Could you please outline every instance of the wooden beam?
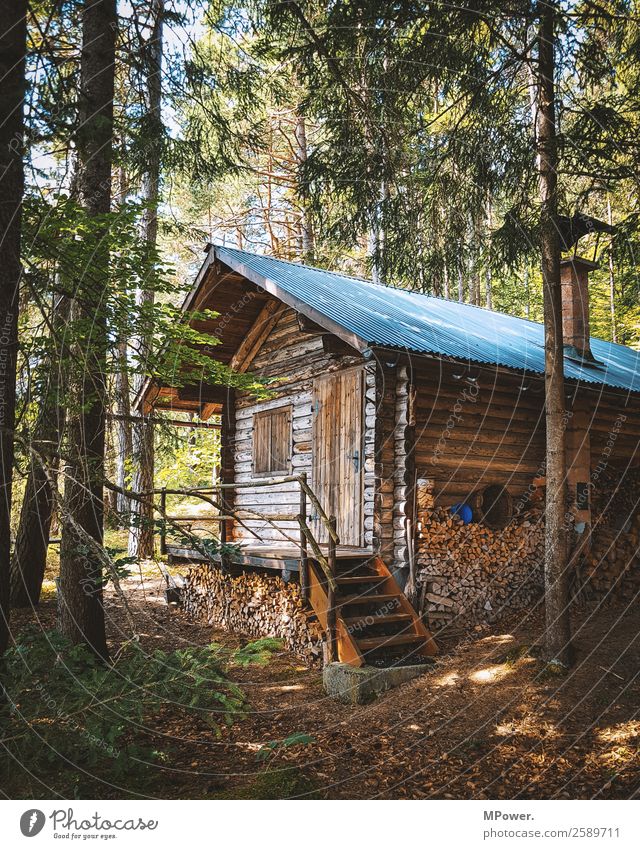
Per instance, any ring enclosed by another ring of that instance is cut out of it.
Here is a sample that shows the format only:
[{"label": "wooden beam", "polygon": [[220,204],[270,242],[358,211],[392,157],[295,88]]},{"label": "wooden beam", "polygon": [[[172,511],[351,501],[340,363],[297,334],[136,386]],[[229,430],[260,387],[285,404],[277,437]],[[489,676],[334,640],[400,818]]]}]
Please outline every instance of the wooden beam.
[{"label": "wooden beam", "polygon": [[326,334],[328,331],[316,322],[310,319],[302,313],[298,312],[297,315],[298,324],[301,331],[306,333],[321,334]]},{"label": "wooden beam", "polygon": [[213,415],[220,414],[222,410],[223,405],[216,403],[208,403],[203,405],[200,416],[203,422],[205,422]]},{"label": "wooden beam", "polygon": [[270,299],[265,304],[242,342],[230,362],[230,366],[234,371],[242,373],[246,372],[265,340],[286,308],[279,300]]},{"label": "wooden beam", "polygon": [[152,412],[154,408],[154,404],[161,391],[161,386],[150,380],[145,390],[134,405],[134,409],[140,407],[144,416]]},{"label": "wooden beam", "polygon": [[177,397],[179,401],[196,402],[203,405],[212,404],[224,404],[226,401],[231,391],[230,387],[222,385],[215,385],[204,383],[198,384],[186,385],[177,389]]},{"label": "wooden beam", "polygon": [[322,338],[323,350],[328,354],[344,356],[357,356],[361,353],[346,342],[335,335],[324,332]]},{"label": "wooden beam", "polygon": [[106,413],[106,419],[114,421],[126,421],[134,423],[141,422],[152,424],[161,424],[177,427],[181,427],[193,429],[209,429],[220,430],[222,425],[215,423],[210,423],[203,421],[193,422],[193,421],[170,418],[160,417],[140,416]]}]

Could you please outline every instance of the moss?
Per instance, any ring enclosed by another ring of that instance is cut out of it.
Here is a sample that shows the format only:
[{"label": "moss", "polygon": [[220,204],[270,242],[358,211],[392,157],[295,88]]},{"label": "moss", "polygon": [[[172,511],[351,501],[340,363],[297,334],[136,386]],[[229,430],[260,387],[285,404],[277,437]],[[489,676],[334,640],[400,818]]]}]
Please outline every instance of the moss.
[{"label": "moss", "polygon": [[307,799],[316,799],[321,798],[319,793],[310,780],[296,767],[288,767],[284,768],[271,768],[257,774],[252,782],[242,787],[216,794],[213,798],[222,799],[242,799],[269,800],[292,799],[303,796]]}]

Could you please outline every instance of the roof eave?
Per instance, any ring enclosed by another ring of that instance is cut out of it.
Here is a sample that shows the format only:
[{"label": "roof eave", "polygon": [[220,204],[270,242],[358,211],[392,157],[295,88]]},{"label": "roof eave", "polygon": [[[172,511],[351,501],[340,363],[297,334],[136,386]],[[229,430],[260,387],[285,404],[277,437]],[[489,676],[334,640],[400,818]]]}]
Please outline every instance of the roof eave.
[{"label": "roof eave", "polygon": [[298,312],[302,314],[361,353],[369,349],[369,343],[354,333],[346,329],[341,325],[282,288],[277,282],[260,274],[247,266],[225,251],[224,247],[214,246],[210,248],[218,259],[233,270]]}]

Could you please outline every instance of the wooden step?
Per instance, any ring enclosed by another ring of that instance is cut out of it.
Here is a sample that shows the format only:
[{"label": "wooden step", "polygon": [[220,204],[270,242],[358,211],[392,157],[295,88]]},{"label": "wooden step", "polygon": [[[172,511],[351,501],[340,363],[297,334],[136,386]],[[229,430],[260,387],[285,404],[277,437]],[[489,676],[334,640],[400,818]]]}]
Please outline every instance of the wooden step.
[{"label": "wooden step", "polygon": [[426,640],[423,636],[415,635],[389,635],[391,636],[368,637],[360,639],[356,638],[357,646],[364,652],[371,651],[377,649],[389,647],[422,643]]},{"label": "wooden step", "polygon": [[362,583],[368,583],[372,584],[379,583],[385,580],[385,578],[378,575],[372,575],[368,575],[337,577],[336,580],[339,586],[345,586]]},{"label": "wooden step", "polygon": [[345,623],[351,628],[358,628],[371,627],[379,625],[399,624],[413,621],[411,614],[405,613],[399,613],[395,614],[387,614],[379,615],[371,614],[363,616],[347,617],[343,618]]},{"label": "wooden step", "polygon": [[380,594],[364,595],[348,596],[338,600],[338,606],[341,607],[359,604],[365,604],[374,603],[378,604],[387,602],[398,598],[398,594],[393,594]]}]

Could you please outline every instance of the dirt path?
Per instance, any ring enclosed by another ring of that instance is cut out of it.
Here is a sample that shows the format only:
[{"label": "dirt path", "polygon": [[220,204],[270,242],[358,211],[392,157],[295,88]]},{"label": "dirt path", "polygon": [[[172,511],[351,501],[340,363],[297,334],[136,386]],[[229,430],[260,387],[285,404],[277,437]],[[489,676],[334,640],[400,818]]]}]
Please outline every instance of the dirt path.
[{"label": "dirt path", "polygon": [[[551,678],[530,650],[541,628],[536,615],[474,635],[438,660],[426,675],[381,697],[370,706],[348,707],[326,698],[322,690],[319,670],[309,670],[288,652],[281,652],[266,666],[237,669],[235,677],[248,696],[249,713],[216,736],[206,725],[167,714],[157,725],[161,745],[170,747],[171,757],[149,789],[150,796],[193,798],[230,797],[413,798],[627,798],[640,794],[640,608],[635,603],[594,611],[580,611],[575,620],[577,663],[570,676]],[[143,647],[169,649],[215,640],[234,647],[243,639],[187,619],[180,611],[166,607],[158,579],[130,578],[124,583]],[[121,604],[110,593],[107,600],[110,638],[116,643],[130,636]],[[297,734],[309,735],[311,742],[280,748],[266,761],[257,754],[263,746]],[[49,601],[38,613],[42,626],[52,625],[55,611]]]}]

